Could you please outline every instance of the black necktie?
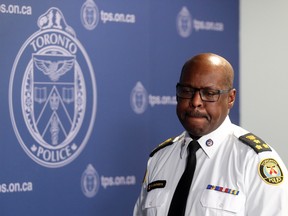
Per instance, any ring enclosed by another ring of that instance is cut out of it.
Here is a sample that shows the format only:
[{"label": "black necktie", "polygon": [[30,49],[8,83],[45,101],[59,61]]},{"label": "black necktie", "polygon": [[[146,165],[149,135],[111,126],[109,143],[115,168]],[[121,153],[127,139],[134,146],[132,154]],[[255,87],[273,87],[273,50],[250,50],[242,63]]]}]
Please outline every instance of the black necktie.
[{"label": "black necktie", "polygon": [[187,160],[186,167],[179,181],[173,196],[170,206],[168,216],[184,216],[185,212],[187,199],[189,192],[194,173],[196,165],[196,152],[200,147],[199,143],[195,140],[194,140],[190,142],[188,147],[189,151],[188,157]]}]

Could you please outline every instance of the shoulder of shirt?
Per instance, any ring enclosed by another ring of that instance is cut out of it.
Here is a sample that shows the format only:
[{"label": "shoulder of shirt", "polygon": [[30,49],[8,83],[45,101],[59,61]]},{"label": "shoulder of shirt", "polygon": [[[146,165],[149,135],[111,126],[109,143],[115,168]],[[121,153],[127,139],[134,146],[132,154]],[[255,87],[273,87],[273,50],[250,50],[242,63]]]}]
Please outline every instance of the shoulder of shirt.
[{"label": "shoulder of shirt", "polygon": [[181,136],[173,137],[172,137],[159,144],[156,148],[153,149],[149,156],[151,157],[160,150],[163,149],[168,146],[171,145],[179,140],[182,136],[180,135]]},{"label": "shoulder of shirt", "polygon": [[258,154],[262,152],[272,151],[272,150],[266,142],[259,137],[252,133],[244,130],[243,128],[240,133],[239,132],[234,132],[235,136],[239,139],[240,142],[249,146],[250,147]]}]

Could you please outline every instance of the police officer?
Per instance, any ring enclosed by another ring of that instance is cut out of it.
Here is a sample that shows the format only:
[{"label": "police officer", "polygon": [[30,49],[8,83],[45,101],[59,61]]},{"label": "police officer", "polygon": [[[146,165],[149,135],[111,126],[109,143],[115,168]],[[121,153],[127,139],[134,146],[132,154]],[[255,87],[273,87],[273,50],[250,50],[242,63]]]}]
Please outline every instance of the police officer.
[{"label": "police officer", "polygon": [[[164,216],[168,215],[207,216],[288,216],[288,192],[287,169],[275,150],[266,144],[262,139],[240,127],[231,123],[228,114],[235,101],[236,91],[233,87],[234,72],[230,63],[221,56],[210,53],[203,53],[193,57],[184,64],[179,81],[176,87],[177,97],[177,115],[185,131],[177,137],[171,138],[161,144],[153,150],[148,161],[146,175],[142,185],[141,193],[134,208],[133,216]],[[179,193],[178,187],[183,183],[182,178],[186,172],[192,172],[192,183],[186,183],[186,188]],[[195,153],[189,152],[191,146],[201,146]],[[194,160],[194,168],[188,168],[188,162]],[[190,155],[194,154],[195,159],[189,159]],[[182,199],[187,191],[187,198]],[[179,207],[179,199],[180,205],[184,203],[184,207]]]}]

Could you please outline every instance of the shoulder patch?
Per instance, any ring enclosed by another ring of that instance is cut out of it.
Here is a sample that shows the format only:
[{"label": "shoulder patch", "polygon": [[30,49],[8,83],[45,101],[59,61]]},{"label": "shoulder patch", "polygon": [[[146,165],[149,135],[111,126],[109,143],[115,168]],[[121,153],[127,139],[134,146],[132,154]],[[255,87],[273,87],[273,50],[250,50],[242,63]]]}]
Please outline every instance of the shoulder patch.
[{"label": "shoulder patch", "polygon": [[268,144],[266,144],[263,140],[252,133],[247,133],[247,134],[240,136],[239,139],[240,140],[244,143],[248,145],[252,148],[254,149],[254,150],[257,154],[266,151],[271,151],[271,150]]},{"label": "shoulder patch", "polygon": [[276,160],[272,158],[264,158],[259,164],[258,168],[258,172],[263,181],[271,185],[278,185],[283,182],[284,176],[281,168],[280,167],[280,166]]},{"label": "shoulder patch", "polygon": [[165,147],[170,145],[173,144],[174,140],[175,137],[171,138],[170,138],[160,144],[151,152],[149,156],[151,157],[157,152],[161,149],[165,148]]}]

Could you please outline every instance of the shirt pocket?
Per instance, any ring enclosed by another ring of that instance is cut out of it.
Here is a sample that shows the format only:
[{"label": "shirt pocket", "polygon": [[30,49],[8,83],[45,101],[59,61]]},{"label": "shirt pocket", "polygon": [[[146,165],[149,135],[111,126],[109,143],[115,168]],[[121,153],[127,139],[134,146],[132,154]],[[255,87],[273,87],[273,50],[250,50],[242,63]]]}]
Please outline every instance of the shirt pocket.
[{"label": "shirt pocket", "polygon": [[144,209],[155,208],[160,207],[167,201],[168,193],[165,189],[155,189],[147,193],[146,199],[143,206],[142,207],[144,211]]},{"label": "shirt pocket", "polygon": [[244,195],[240,193],[237,195],[235,195],[218,191],[212,190],[204,190],[200,201],[203,207],[207,208],[207,210],[211,209],[211,213],[212,212],[216,213],[211,215],[236,215],[241,211],[242,211],[245,205],[245,199],[246,199]]}]

